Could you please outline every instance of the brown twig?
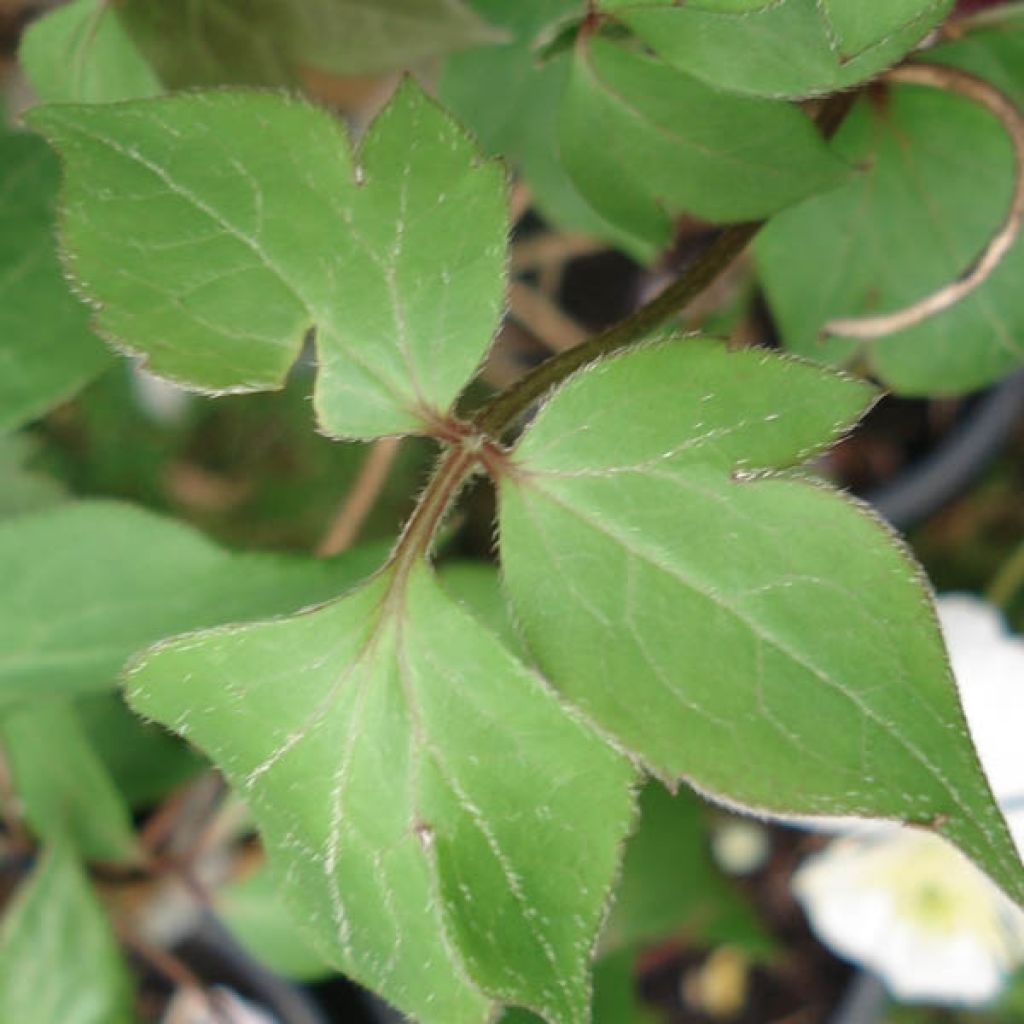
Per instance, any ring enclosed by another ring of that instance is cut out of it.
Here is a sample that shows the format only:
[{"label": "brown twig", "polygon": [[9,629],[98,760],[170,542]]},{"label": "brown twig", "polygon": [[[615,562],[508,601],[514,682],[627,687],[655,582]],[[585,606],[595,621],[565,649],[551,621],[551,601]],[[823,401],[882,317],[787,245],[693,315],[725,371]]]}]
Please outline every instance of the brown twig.
[{"label": "brown twig", "polygon": [[385,437],[374,442],[363,463],[356,480],[318,547],[316,552],[319,557],[329,557],[344,551],[354,542],[381,492],[398,453],[401,439],[393,437]]},{"label": "brown twig", "polygon": [[962,96],[981,106],[998,118],[1010,138],[1015,154],[1015,176],[1014,191],[1009,210],[999,229],[971,264],[957,279],[911,305],[891,313],[830,320],[822,329],[822,335],[859,339],[877,339],[916,325],[956,304],[981,286],[995,271],[1018,237],[1024,218],[1024,117],[1011,99],[994,86],[966,72],[947,66],[928,64],[909,64],[891,70],[881,77],[888,82],[919,85],[946,90]]}]

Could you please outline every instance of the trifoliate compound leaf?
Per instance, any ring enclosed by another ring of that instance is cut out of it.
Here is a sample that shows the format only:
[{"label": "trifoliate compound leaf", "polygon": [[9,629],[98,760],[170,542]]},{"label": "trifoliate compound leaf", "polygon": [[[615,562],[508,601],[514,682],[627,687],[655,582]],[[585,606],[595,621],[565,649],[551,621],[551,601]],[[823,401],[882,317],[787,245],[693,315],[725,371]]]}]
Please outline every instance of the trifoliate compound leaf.
[{"label": "trifoliate compound leaf", "polygon": [[24,35],[19,50],[19,60],[35,93],[43,102],[102,103],[156,96],[163,90],[156,74],[138,50],[120,23],[116,10],[109,0],[73,0],[32,24]]},{"label": "trifoliate compound leaf", "polygon": [[555,395],[529,428],[501,485],[501,543],[507,584],[528,644],[541,667],[562,692],[665,779],[683,778],[726,801],[776,815],[863,815],[931,826],[956,843],[1018,900],[1024,899],[1024,872],[971,745],[928,593],[916,566],[876,519],[826,486],[774,471],[795,465],[847,428],[872,398],[868,385],[761,351],[729,352],[717,343],[685,340],[620,356],[580,375]]},{"label": "trifoliate compound leaf", "polygon": [[27,702],[0,714],[0,742],[17,802],[29,827],[40,839],[67,836],[84,859],[113,861],[132,859],[138,853],[128,807],[117,791],[112,780],[87,737],[70,702],[56,699]]},{"label": "trifoliate compound leaf", "polygon": [[36,1024],[131,1024],[134,1020],[130,980],[105,913],[67,842],[58,840],[49,848],[37,867],[16,893],[4,916],[0,938],[0,1020]]},{"label": "trifoliate compound leaf", "polygon": [[112,105],[36,107],[29,117],[65,157],[67,173],[63,197],[63,240],[68,267],[97,308],[96,325],[115,345],[146,354],[150,369],[198,389],[219,392],[279,388],[308,331],[315,331],[319,369],[314,401],[322,427],[337,436],[362,437],[421,431],[446,412],[487,350],[502,305],[506,218],[502,169],[495,163],[480,164],[472,142],[413,83],[404,84],[360,145],[357,168],[341,127],[324,111],[280,95],[223,91]]},{"label": "trifoliate compound leaf", "polygon": [[0,592],[0,705],[18,700],[112,689],[119,670],[129,656],[160,639],[191,629],[288,613],[336,596],[371,572],[381,559],[381,548],[356,549],[328,562],[293,556],[231,553],[184,525],[126,505],[102,501],[68,504],[42,513],[14,518],[0,523],[0,563],[4,568],[5,587]]},{"label": "trifoliate compound leaf", "polygon": [[296,915],[331,962],[425,1024],[485,1023],[499,1003],[526,1005],[554,1024],[582,1024],[589,1019],[588,962],[631,815],[632,765],[563,708],[551,691],[441,589],[424,564],[401,574],[390,570],[324,609],[277,622],[186,636],[144,655],[127,680],[128,699],[135,709],[186,736],[212,757],[253,811],[268,850],[270,867]]},{"label": "trifoliate compound leaf", "polygon": [[170,88],[229,84],[294,85],[303,66],[344,75],[371,74],[405,68],[460,48],[495,38],[497,33],[460,0],[312,0],[284,3],[278,0],[124,0],[118,6],[118,16]]},{"label": "trifoliate compound leaf", "polygon": [[945,17],[954,0],[782,0],[750,10],[732,5],[699,3],[631,4],[614,14],[644,40],[658,55],[677,68],[725,89],[764,96],[797,98],[836,91],[869,78],[896,62]]},{"label": "trifoliate compound leaf", "polygon": [[806,114],[789,103],[736,96],[718,91],[656,59],[596,37],[577,46],[574,67],[562,111],[561,156],[578,189],[607,220],[661,248],[671,242],[674,216],[687,211],[718,222],[758,219],[841,180],[847,168],[834,157]]},{"label": "trifoliate compound leaf", "polygon": [[1024,249],[1019,240],[982,285],[950,308],[910,327],[868,342],[822,335],[831,320],[899,310],[954,282],[1003,223],[1014,186],[1014,155],[1004,129],[991,115],[959,96],[915,86],[895,86],[880,108],[864,102],[849,117],[836,140],[837,151],[863,169],[840,188],[812,198],[773,219],[756,243],[757,265],[786,347],[817,361],[863,364],[895,390],[909,394],[964,393],[991,383],[1024,361]]},{"label": "trifoliate compound leaf", "polygon": [[58,162],[39,139],[27,134],[10,132],[0,123],[0,431],[6,431],[43,414],[101,372],[112,360],[101,341],[88,330],[88,309],[73,296],[60,270],[54,233],[54,212],[59,176]]}]

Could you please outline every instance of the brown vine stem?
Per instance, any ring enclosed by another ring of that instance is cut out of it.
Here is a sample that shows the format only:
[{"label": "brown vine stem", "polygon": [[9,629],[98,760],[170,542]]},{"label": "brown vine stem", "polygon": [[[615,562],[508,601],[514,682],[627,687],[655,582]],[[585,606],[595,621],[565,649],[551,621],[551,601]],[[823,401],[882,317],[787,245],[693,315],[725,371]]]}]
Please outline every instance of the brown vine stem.
[{"label": "brown vine stem", "polygon": [[830,320],[822,329],[822,335],[867,340],[880,338],[915,325],[951,307],[972,293],[992,275],[1017,239],[1024,221],[1024,117],[1011,99],[994,86],[964,71],[943,65],[925,64],[908,64],[884,73],[882,80],[894,83],[911,84],[941,89],[961,95],[987,110],[1000,120],[1012,143],[1015,159],[1015,183],[1010,207],[1001,226],[970,266],[955,280],[914,303],[892,313]]},{"label": "brown vine stem", "polygon": [[[507,458],[498,441],[533,404],[580,369],[598,360],[644,341],[653,329],[681,311],[735,261],[764,222],[747,222],[723,228],[702,255],[688,266],[676,281],[633,314],[594,337],[545,361],[480,408],[466,424],[448,424],[455,434],[442,439],[452,442],[441,458],[391,556],[396,578],[390,592],[401,592],[404,579],[417,559],[427,552],[440,521],[471,472],[481,466],[495,477],[508,470]],[[823,102],[814,119],[825,138],[831,138],[858,97],[855,91],[836,94]]]}]

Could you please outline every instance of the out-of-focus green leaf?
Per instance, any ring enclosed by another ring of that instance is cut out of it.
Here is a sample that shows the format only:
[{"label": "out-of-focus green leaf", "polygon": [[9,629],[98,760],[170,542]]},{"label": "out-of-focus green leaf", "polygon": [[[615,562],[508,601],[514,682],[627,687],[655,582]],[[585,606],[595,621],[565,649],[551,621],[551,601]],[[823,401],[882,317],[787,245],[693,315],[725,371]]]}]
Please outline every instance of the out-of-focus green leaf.
[{"label": "out-of-focus green leaf", "polygon": [[225,887],[216,894],[215,907],[218,915],[240,943],[261,963],[284,976],[303,981],[313,981],[335,973],[335,969],[316,951],[290,913],[270,872],[261,869],[245,880]]},{"label": "out-of-focus green leaf", "polygon": [[459,603],[475,618],[499,637],[510,650],[526,662],[530,659],[512,618],[496,566],[488,563],[463,561],[446,563],[439,568],[439,581],[445,591]]},{"label": "out-of-focus green leaf", "polygon": [[667,62],[718,87],[764,96],[797,98],[836,91],[868,79],[909,52],[949,11],[954,0],[788,0],[754,5],[713,0],[682,4],[636,0],[613,0],[600,6],[611,9]]},{"label": "out-of-focus green leaf", "polygon": [[988,30],[973,30],[954,42],[944,43],[928,50],[927,59],[954,66],[977,75],[1000,89],[1015,101],[1019,107],[1024,108],[1024,8],[1018,8],[1006,23]]},{"label": "out-of-focus green leaf", "polygon": [[33,470],[29,464],[33,451],[33,446],[30,437],[17,434],[0,435],[0,519],[40,510],[60,503],[66,499],[66,493],[62,484],[54,478]]},{"label": "out-of-focus green leaf", "polygon": [[37,836],[47,841],[55,836],[67,836],[85,859],[120,861],[134,858],[138,854],[129,810],[90,743],[70,702],[57,699],[30,702],[5,711],[0,719],[0,745],[5,756],[16,798],[25,818]]},{"label": "out-of-focus green leaf", "polygon": [[59,173],[58,163],[42,141],[30,135],[9,131],[0,122],[0,433],[37,417],[66,398],[108,365],[112,357],[88,328],[88,309],[71,294],[59,264],[54,233],[54,213]]},{"label": "out-of-focus green leaf", "polygon": [[119,21],[115,6],[108,0],[73,0],[32,24],[24,35],[19,50],[19,59],[35,92],[43,102],[103,103],[154,96],[162,92],[160,83],[151,67],[139,52]]},{"label": "out-of-focus green leaf", "polygon": [[126,505],[97,501],[69,504],[53,510],[0,523],[0,562],[4,567],[5,586],[0,593],[0,703],[113,689],[121,666],[135,652],[161,638],[193,629],[287,613],[337,596],[379,565],[383,550],[375,544],[328,561],[267,554],[236,554],[221,548],[184,525]]},{"label": "out-of-focus green leaf", "polygon": [[861,362],[896,391],[911,394],[959,394],[985,386],[1024,362],[1024,246],[1018,241],[985,283],[950,308],[914,326],[867,343],[838,337],[822,339],[822,329],[830,319],[896,311],[957,280],[1003,222],[1014,185],[1014,157],[1004,129],[991,115],[959,96],[915,86],[896,86],[880,108],[865,101],[851,114],[835,142],[837,151],[863,169],[838,189],[812,198],[774,218],[755,243],[758,269],[787,348],[810,358],[837,364]]},{"label": "out-of-focus green leaf", "polygon": [[232,84],[290,85],[296,83],[300,67],[315,67],[342,75],[370,74],[409,67],[427,59],[496,37],[495,31],[459,0],[307,0],[287,4],[277,0],[123,0],[118,7],[119,18],[171,88]]},{"label": "out-of-focus green leaf", "polygon": [[630,949],[674,935],[686,935],[710,945],[723,941],[754,954],[762,954],[772,949],[772,942],[752,911],[715,865],[709,853],[707,829],[699,800],[688,788],[671,795],[660,783],[652,782],[644,789],[640,802],[641,819],[636,832],[628,841],[618,891],[603,941],[605,949]]},{"label": "out-of-focus green leaf", "polygon": [[144,722],[127,708],[119,693],[96,693],[82,696],[75,701],[76,716],[94,751],[125,801],[133,808],[144,808],[159,800],[207,767],[207,762],[191,747],[159,726]]},{"label": "out-of-focus green leaf", "polygon": [[0,1021],[22,1024],[132,1024],[134,1020],[130,981],[106,916],[66,841],[56,841],[49,847],[37,868],[18,890],[4,916],[0,934]]},{"label": "out-of-focus green leaf", "polygon": [[520,170],[535,207],[555,225],[608,239],[643,261],[653,257],[654,249],[634,232],[624,232],[600,216],[578,191],[562,163],[558,136],[561,105],[571,69],[571,54],[564,53],[544,59],[539,51],[561,22],[583,12],[582,0],[522,0],[512,5],[503,0],[472,0],[480,15],[506,32],[508,40],[477,46],[452,55],[445,63],[438,88],[442,101],[470,128],[488,152],[500,155]]},{"label": "out-of-focus green leaf", "polygon": [[848,169],[834,157],[807,115],[789,103],[730,95],[710,87],[656,59],[596,37],[576,48],[573,71],[562,111],[561,156],[577,188],[608,221],[660,248],[672,241],[674,217],[686,211],[717,222],[757,219],[840,182]]}]

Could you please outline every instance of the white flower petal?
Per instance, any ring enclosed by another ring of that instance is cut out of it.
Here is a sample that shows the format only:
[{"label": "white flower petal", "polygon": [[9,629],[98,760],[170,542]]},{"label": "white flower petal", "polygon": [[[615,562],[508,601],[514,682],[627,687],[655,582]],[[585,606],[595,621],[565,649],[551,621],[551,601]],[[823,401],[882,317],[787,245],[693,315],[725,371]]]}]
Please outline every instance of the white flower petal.
[{"label": "white flower petal", "polygon": [[840,839],[806,861],[793,878],[794,891],[818,936],[838,953],[875,971],[898,998],[970,1005],[985,1002],[998,993],[1008,973],[1024,960],[1024,914],[957,850],[934,835],[906,828],[892,827]]}]

